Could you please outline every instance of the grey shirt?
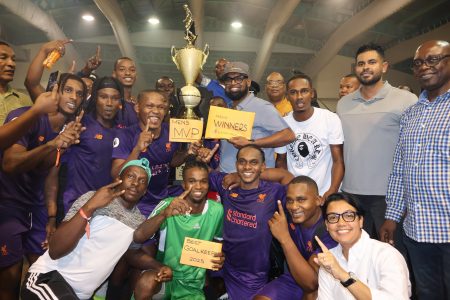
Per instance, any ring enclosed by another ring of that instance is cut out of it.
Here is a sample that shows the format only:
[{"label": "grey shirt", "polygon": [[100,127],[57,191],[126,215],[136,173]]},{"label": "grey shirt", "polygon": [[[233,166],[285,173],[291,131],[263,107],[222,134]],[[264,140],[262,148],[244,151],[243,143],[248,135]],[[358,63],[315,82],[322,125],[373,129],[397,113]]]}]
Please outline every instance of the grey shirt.
[{"label": "grey shirt", "polygon": [[393,156],[399,135],[400,118],[405,109],[417,102],[417,96],[409,92],[393,87],[386,81],[383,87],[372,99],[366,100],[361,96],[360,89],[340,99],[337,106],[337,113],[341,119],[345,139],[344,150],[345,174],[341,189],[346,192],[364,195],[386,195],[388,178],[392,168]]},{"label": "grey shirt", "polygon": [[[257,139],[270,136],[284,129],[289,127],[271,103],[262,99],[256,97],[250,92],[247,96],[236,108],[238,110],[250,112],[255,112],[255,118],[252,130],[252,139]],[[235,163],[236,161],[236,155],[238,150],[226,140],[221,140],[220,153],[220,171],[228,173],[236,171]],[[275,163],[274,148],[263,148],[265,154],[266,166],[269,167],[274,167]]]}]

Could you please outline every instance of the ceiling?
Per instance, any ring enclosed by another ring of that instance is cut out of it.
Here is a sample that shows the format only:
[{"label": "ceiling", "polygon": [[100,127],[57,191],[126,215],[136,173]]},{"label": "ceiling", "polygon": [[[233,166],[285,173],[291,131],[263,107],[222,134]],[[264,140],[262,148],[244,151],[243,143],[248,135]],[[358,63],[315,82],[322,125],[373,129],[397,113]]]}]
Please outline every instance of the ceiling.
[{"label": "ceiling", "polygon": [[[263,68],[263,76],[276,70],[287,76],[295,69],[302,70],[312,59],[318,55],[332,35],[344,24],[366,8],[382,0],[302,0],[295,7],[274,39],[275,46],[269,50],[268,62]],[[221,57],[248,62],[253,67],[261,51],[261,41],[267,38],[268,29],[267,24],[276,14],[284,0],[191,0],[191,5],[200,5],[204,12],[203,18],[193,15],[203,26],[202,41],[208,43],[211,48],[210,56],[204,69],[206,73],[212,76],[214,62]],[[181,47],[185,44],[183,39],[184,19],[185,15],[182,6],[186,1],[176,0],[112,0],[117,2],[126,22],[126,28],[129,33],[140,68],[140,77],[148,84],[152,85],[159,76],[166,75],[173,77],[177,83],[183,81],[170,58],[170,45]],[[73,44],[81,59],[85,60],[95,53],[96,45],[101,44],[103,64],[97,72],[102,75],[110,74],[115,59],[124,55],[118,46],[110,23],[93,1],[85,0],[28,0],[23,2],[33,4],[52,17],[67,37],[74,39]],[[404,6],[399,10],[378,22],[368,30],[356,35],[339,47],[337,54],[352,57],[359,46],[369,42],[376,42],[389,49],[399,45],[404,41],[423,34],[445,25],[450,21],[450,1],[440,0],[415,0]],[[48,35],[42,30],[36,28],[25,19],[12,12],[5,3],[18,0],[0,0],[0,39],[19,47],[35,43],[43,43],[49,40]],[[410,57],[406,56],[391,67],[403,72],[409,72]],[[80,18],[85,13],[91,13],[96,20],[88,24]],[[156,26],[150,25],[146,20],[152,15],[158,16],[160,23]],[[244,26],[238,30],[231,28],[230,23],[235,20],[240,20]],[[412,56],[414,50],[408,50]],[[444,38],[448,39],[448,34]]]}]

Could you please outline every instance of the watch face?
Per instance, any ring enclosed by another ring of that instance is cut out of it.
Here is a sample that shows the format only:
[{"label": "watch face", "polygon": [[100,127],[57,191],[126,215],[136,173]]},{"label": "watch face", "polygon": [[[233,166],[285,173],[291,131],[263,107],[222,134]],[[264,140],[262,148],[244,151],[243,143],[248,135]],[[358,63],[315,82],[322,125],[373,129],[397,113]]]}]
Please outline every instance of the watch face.
[{"label": "watch face", "polygon": [[356,276],[353,272],[349,272],[349,274],[350,278],[345,281],[341,281],[341,284],[346,288],[352,284],[356,282]]}]

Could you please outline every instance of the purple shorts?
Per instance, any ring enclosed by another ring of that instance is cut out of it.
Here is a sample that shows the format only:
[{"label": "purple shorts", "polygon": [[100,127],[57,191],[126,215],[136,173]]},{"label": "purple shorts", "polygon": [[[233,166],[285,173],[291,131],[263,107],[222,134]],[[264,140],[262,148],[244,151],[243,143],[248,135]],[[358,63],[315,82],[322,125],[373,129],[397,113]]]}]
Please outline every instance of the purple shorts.
[{"label": "purple shorts", "polygon": [[46,226],[48,219],[48,215],[46,206],[37,206],[32,209],[31,228],[26,235],[24,242],[24,250],[25,254],[33,254],[42,255],[45,251],[41,244],[45,241],[46,237]]},{"label": "purple shorts", "polygon": [[254,273],[236,271],[229,267],[225,267],[222,269],[223,273],[223,277],[226,289],[230,300],[252,299],[256,294],[257,296],[259,290],[263,288],[267,282],[268,278],[267,273],[258,275]]},{"label": "purple shorts", "polygon": [[264,296],[273,300],[296,299],[301,299],[303,295],[303,292],[301,288],[295,281],[291,275],[285,273],[280,276],[267,284],[256,294],[259,295]]},{"label": "purple shorts", "polygon": [[0,207],[0,268],[9,267],[22,260],[24,253],[24,243],[26,235],[30,228],[31,224],[31,215],[32,214],[20,211],[14,208],[10,208]]},{"label": "purple shorts", "polygon": [[47,214],[47,210],[45,206],[41,206],[37,207],[34,207],[32,212],[26,212],[16,208],[10,208],[0,207],[0,268],[10,266],[22,260],[23,256],[27,254],[34,254],[41,255],[46,251],[42,249],[41,243],[46,239],[46,232],[45,228],[48,219]]}]

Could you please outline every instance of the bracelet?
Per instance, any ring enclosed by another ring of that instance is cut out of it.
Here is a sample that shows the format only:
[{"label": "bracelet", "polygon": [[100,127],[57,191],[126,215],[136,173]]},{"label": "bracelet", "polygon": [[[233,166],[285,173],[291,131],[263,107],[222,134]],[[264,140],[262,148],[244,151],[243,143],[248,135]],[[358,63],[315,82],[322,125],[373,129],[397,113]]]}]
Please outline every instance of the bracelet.
[{"label": "bracelet", "polygon": [[82,218],[86,220],[87,222],[86,227],[85,225],[85,230],[88,240],[90,237],[90,222],[92,217],[87,217],[87,216],[83,210],[84,209],[80,208],[79,212]]},{"label": "bracelet", "polygon": [[53,216],[48,216],[48,218],[56,218],[56,216],[52,215]]}]

